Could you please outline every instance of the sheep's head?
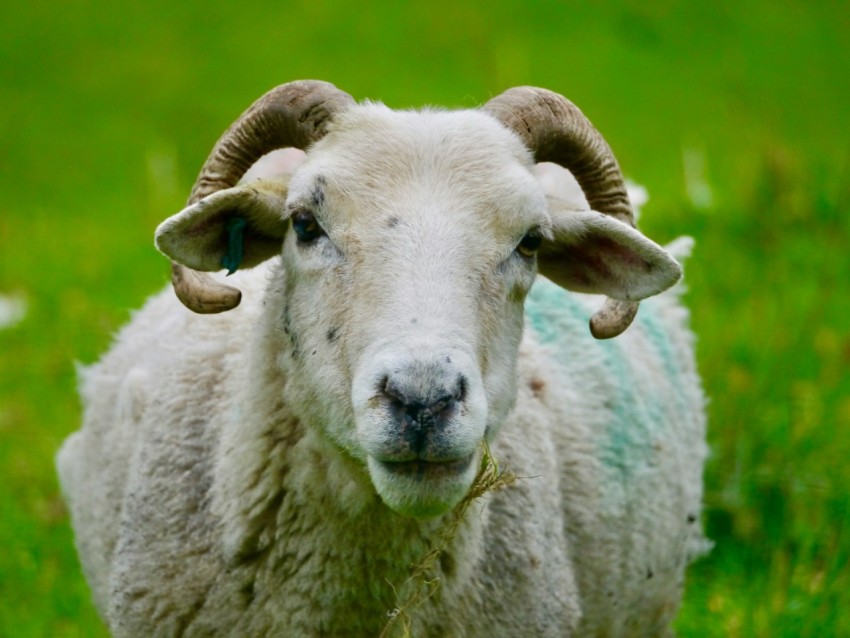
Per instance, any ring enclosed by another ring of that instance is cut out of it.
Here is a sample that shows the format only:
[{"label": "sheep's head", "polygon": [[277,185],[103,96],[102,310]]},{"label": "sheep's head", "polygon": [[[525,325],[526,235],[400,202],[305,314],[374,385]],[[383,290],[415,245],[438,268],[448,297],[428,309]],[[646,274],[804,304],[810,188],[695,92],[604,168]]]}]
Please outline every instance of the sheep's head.
[{"label": "sheep's head", "polygon": [[[293,86],[303,102],[304,88],[333,96],[330,110],[308,97],[310,106],[292,117],[291,129],[321,111],[321,131],[304,140],[291,133],[269,133],[266,125],[248,136],[262,139],[228,174],[228,136],[241,140],[240,122],[258,118],[256,105],[222,138],[200,177],[188,208],[160,225],[156,243],[175,263],[177,294],[194,310],[210,310],[197,302],[212,295],[184,287],[203,275],[183,269],[220,270],[223,255],[232,261],[235,242],[245,266],[281,254],[284,268],[275,288],[284,298],[280,327],[290,338],[289,365],[308,407],[301,416],[316,423],[330,439],[366,464],[376,491],[390,508],[408,515],[431,516],[447,512],[463,498],[475,477],[482,443],[493,438],[515,400],[516,355],[523,328],[523,302],[538,270],[570,290],[603,293],[626,304],[626,320],[615,312],[614,329],[624,330],[633,312],[632,302],[659,292],[679,279],[679,267],[669,255],[634,229],[622,179],[608,147],[572,105],[553,93],[524,89],[495,98],[481,111],[396,112],[376,104],[358,105],[324,83],[292,83],[276,90],[290,106]],[[546,196],[531,170],[536,159],[554,161],[574,171],[590,202],[607,213],[576,209]],[[305,162],[290,176],[232,186],[256,158],[272,146],[308,146]],[[566,110],[555,114],[568,120],[566,133],[540,133],[529,121],[540,96]],[[239,302],[216,292],[222,310]]]}]

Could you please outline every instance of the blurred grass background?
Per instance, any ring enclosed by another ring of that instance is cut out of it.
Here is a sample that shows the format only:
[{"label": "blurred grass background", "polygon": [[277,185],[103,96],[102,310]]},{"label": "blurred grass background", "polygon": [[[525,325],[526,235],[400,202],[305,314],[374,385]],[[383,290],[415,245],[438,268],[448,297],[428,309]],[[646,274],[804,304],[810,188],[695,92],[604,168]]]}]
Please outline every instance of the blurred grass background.
[{"label": "blurred grass background", "polygon": [[514,84],[548,86],[576,101],[608,138],[629,177],[647,186],[651,197],[641,223],[645,232],[663,242],[684,233],[697,237],[697,251],[686,267],[700,362],[709,396],[712,457],[706,471],[705,523],[716,548],[689,571],[686,601],[676,627],[682,636],[850,636],[850,156],[850,4],[838,2],[634,2],[390,2],[373,6],[359,2],[118,2],[67,0],[5,3],[0,18],[0,295],[27,307],[24,319],[0,330],[0,636],[105,636],[81,576],[52,464],[59,442],[80,423],[73,363],[95,361],[130,311],[167,281],[167,263],[151,247],[156,223],[180,209],[205,155],[228,123],[265,90],[287,80],[314,77],[331,81],[358,98],[379,99],[396,108],[432,104],[471,107]]}]

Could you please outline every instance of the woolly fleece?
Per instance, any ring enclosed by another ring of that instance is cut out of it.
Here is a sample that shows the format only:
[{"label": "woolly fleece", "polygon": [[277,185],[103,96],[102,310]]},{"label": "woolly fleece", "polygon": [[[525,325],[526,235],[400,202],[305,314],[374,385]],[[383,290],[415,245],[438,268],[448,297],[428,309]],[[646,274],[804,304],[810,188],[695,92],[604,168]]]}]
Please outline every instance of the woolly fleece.
[{"label": "woolly fleece", "polygon": [[[281,278],[279,258],[269,264],[231,277],[246,293],[242,306],[223,315],[198,316],[183,308],[170,289],[154,296],[119,335],[113,348],[100,362],[81,372],[81,391],[86,408],[83,428],[69,437],[57,457],[60,478],[72,515],[80,557],[98,609],[114,636],[378,636],[396,602],[395,590],[434,542],[442,521],[407,519],[391,511],[378,499],[364,466],[294,419],[280,399],[287,383],[273,355],[282,337],[272,324],[282,309],[263,307],[277,298],[261,293],[267,281]],[[440,589],[412,613],[413,636],[664,636],[680,602],[686,564],[706,546],[700,530],[701,473],[706,452],[704,398],[694,366],[693,339],[676,290],[643,302],[635,324],[615,341],[597,342],[587,333],[587,320],[602,298],[568,293],[540,277],[526,300],[526,328],[518,356],[518,400],[491,449],[495,457],[522,478],[508,489],[485,497],[472,508],[439,564]]]}]

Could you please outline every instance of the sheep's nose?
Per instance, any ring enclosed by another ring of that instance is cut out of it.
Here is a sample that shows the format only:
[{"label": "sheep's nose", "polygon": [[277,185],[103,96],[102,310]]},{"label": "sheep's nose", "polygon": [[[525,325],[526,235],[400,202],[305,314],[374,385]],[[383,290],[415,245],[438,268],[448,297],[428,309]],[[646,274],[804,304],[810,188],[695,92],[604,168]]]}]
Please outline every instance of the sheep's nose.
[{"label": "sheep's nose", "polygon": [[396,380],[387,378],[383,390],[385,396],[389,398],[392,406],[405,416],[415,421],[424,420],[433,420],[452,408],[456,402],[461,401],[463,397],[465,384],[463,377],[459,375],[451,390],[440,388],[430,391],[424,397],[405,384]]},{"label": "sheep's nose", "polygon": [[457,375],[449,383],[425,384],[417,382],[430,375],[416,374],[416,371],[408,371],[408,374],[401,374],[386,378],[383,388],[383,393],[387,400],[399,435],[414,453],[421,454],[430,439],[444,429],[456,411],[456,406],[463,401],[466,390],[466,379],[461,375]]}]

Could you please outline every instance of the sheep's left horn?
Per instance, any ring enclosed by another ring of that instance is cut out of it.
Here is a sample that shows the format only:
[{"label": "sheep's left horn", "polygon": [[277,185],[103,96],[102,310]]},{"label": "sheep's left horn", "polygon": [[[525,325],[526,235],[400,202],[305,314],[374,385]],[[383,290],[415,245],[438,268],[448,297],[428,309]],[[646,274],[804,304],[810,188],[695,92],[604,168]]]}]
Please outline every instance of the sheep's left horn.
[{"label": "sheep's left horn", "polygon": [[[547,90],[533,87],[517,87],[508,90],[487,102],[482,108],[519,136],[528,148],[532,151],[537,162],[554,162],[569,170],[579,183],[592,209],[615,217],[634,227],[634,217],[622,173],[610,146],[579,109],[563,96]],[[602,308],[593,315],[590,321],[591,333],[597,338],[611,338],[621,333],[629,326],[637,311],[638,302],[607,299]]]},{"label": "sheep's left horn", "polygon": [[[235,186],[251,165],[262,156],[276,149],[290,147],[305,149],[325,135],[328,124],[335,114],[348,108],[354,101],[351,96],[327,82],[307,80],[288,83],[272,89],[251,105],[226,131],[217,142],[200,172],[188,201],[189,206],[217,191]],[[172,281],[176,294],[183,304],[197,313],[217,313],[232,309],[240,303],[241,294],[238,289],[218,283],[209,274],[192,270],[179,264],[172,263]]]}]

